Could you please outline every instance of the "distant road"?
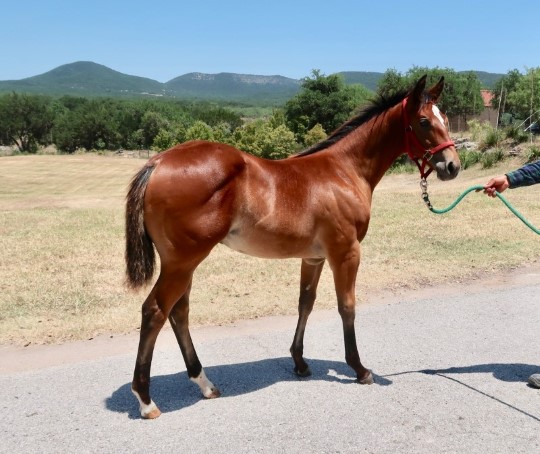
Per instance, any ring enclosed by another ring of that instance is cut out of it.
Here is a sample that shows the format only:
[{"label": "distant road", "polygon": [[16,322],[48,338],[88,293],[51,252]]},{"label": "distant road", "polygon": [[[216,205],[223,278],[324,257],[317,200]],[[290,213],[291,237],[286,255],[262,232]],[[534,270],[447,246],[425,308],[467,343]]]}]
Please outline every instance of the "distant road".
[{"label": "distant road", "polygon": [[137,339],[131,336],[98,339],[59,346],[1,349],[0,400],[4,415],[0,421],[0,452],[49,453],[69,452],[88,453],[178,452],[187,453],[296,453],[317,452],[432,453],[436,452],[499,453],[540,453],[540,392],[526,385],[527,376],[540,370],[540,265],[469,285],[463,284],[383,298],[377,303],[358,306],[357,331],[362,361],[376,373],[376,384],[367,387],[356,384],[351,370],[344,364],[341,325],[337,312],[316,312],[306,332],[305,351],[314,375],[308,379],[295,378],[288,352],[295,325],[294,317],[276,317],[241,323],[236,327],[203,328],[192,330],[195,343],[209,378],[222,390],[223,398],[206,401],[201,398],[197,387],[188,380],[180,354],[169,330],[162,334],[154,356],[152,389],[154,399],[164,413],[154,422],[139,419],[137,404],[129,390]]}]

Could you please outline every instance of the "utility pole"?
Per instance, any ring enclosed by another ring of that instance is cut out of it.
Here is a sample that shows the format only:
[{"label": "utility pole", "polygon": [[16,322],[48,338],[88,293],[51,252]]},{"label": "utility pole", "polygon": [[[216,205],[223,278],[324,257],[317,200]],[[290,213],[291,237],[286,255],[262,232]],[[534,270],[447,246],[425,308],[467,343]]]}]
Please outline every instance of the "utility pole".
[{"label": "utility pole", "polygon": [[534,111],[533,110],[534,89],[534,72],[531,68],[530,72],[531,76],[531,89],[530,110],[530,118],[529,122],[530,126],[529,127],[530,139],[531,143],[533,142],[533,138],[532,127]]},{"label": "utility pole", "polygon": [[504,93],[504,83],[503,81],[501,88],[501,90],[499,98],[497,117],[496,128],[496,130],[498,130],[499,122],[500,122],[501,108],[502,100]]}]

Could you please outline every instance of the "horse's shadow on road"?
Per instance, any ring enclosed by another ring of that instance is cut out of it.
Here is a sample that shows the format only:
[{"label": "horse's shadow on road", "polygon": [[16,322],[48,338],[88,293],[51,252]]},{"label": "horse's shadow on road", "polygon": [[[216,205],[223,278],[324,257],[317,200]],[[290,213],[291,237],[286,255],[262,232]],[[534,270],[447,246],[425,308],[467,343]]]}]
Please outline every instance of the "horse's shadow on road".
[{"label": "horse's shadow on road", "polygon": [[[257,391],[281,382],[313,380],[341,383],[358,387],[353,370],[343,362],[312,359],[308,360],[312,375],[306,378],[300,378],[293,373],[293,364],[290,357],[282,357],[244,363],[205,367],[206,374],[221,391],[224,397],[232,397]],[[486,373],[503,382],[515,382],[526,381],[528,376],[539,371],[540,366],[518,363],[492,363],[440,369],[427,369],[398,372],[381,376],[374,374],[375,385],[388,386],[393,383],[391,378],[407,374],[439,375],[448,378],[447,374],[463,374]],[[198,386],[191,382],[185,372],[152,377],[151,393],[153,399],[164,413],[176,411],[191,406],[203,399]],[[132,419],[140,418],[138,405],[131,391],[131,383],[126,383],[119,388],[105,401],[107,409],[114,412],[125,413]]]},{"label": "horse's shadow on road", "polygon": [[[318,380],[329,382],[338,382],[358,386],[355,375],[353,370],[343,362],[311,359],[307,360],[312,373],[311,377],[301,378],[295,375],[293,371],[293,363],[290,357],[284,357],[237,364],[204,367],[206,374],[213,383],[220,389],[223,397],[231,397],[251,393],[281,382],[295,381]],[[190,381],[186,371],[175,374],[152,376],[151,387],[152,398],[163,413],[175,411],[193,405],[203,399],[199,387]],[[131,391],[131,383],[127,383],[118,388],[106,401],[106,408],[111,411],[123,413],[127,413],[130,418],[140,418],[138,405]],[[375,383],[385,387],[393,382],[374,374]]]}]

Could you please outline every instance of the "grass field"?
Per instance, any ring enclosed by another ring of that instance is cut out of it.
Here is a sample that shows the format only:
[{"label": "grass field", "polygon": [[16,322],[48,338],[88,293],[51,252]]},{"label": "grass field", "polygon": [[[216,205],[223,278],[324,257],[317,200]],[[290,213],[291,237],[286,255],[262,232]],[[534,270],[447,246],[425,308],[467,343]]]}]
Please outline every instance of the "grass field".
[{"label": "grass field", "polygon": [[[20,156],[0,158],[0,343],[21,345],[89,338],[101,333],[134,332],[139,326],[140,306],[147,292],[131,293],[123,287],[124,198],[129,179],[144,162],[138,159],[78,155],[74,156]],[[450,282],[466,287],[467,281],[481,274],[536,262],[540,257],[540,240],[497,201],[473,193],[450,214],[439,216],[430,213],[422,203],[416,174],[386,176],[375,192],[370,230],[363,244],[363,257],[358,283],[358,301],[374,301],[379,291],[395,291]],[[191,324],[226,324],[238,319],[296,312],[300,260],[271,261],[247,257],[219,246],[196,272],[192,294]],[[489,176],[520,166],[520,161],[506,161],[489,170],[469,169],[452,182],[430,181],[431,200],[436,207],[446,206],[461,192],[472,184],[484,183]],[[540,187],[531,187],[506,192],[508,198],[535,226],[540,226]],[[330,308],[336,305],[330,272],[325,268],[320,284],[316,308]]]}]

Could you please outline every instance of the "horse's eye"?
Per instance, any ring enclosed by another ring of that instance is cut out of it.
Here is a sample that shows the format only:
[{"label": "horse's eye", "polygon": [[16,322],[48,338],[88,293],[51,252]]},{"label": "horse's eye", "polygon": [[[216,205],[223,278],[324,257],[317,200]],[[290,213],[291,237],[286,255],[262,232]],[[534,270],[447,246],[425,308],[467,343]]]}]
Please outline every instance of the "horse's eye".
[{"label": "horse's eye", "polygon": [[429,129],[431,127],[431,123],[430,122],[427,118],[423,117],[424,118],[420,118],[419,123],[421,127],[425,129]]}]

